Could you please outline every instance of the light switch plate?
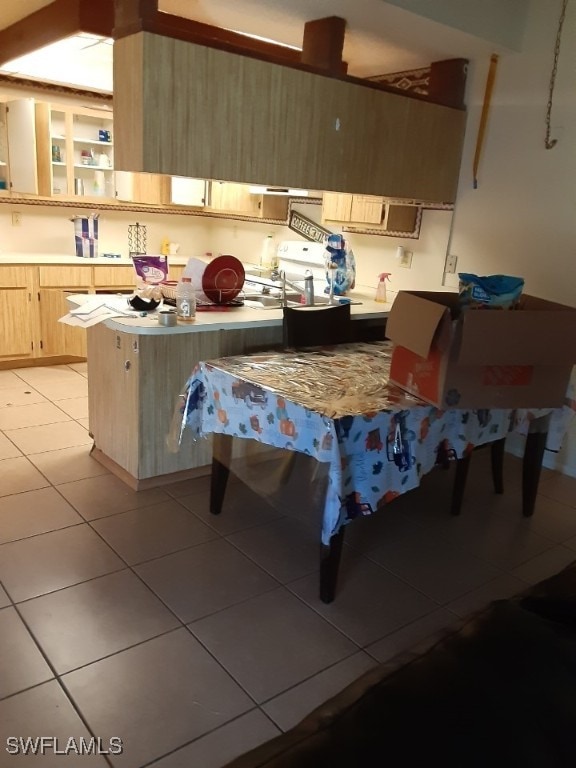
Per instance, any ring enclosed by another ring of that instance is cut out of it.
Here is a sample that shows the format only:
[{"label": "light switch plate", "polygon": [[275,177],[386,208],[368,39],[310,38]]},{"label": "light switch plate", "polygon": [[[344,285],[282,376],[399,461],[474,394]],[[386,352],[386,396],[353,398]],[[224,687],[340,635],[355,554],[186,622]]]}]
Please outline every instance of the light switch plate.
[{"label": "light switch plate", "polygon": [[457,264],[457,256],[453,255],[447,255],[445,265],[445,273],[450,274],[456,272]]},{"label": "light switch plate", "polygon": [[413,252],[405,249],[404,248],[401,257],[399,261],[399,266],[410,269],[411,267]]}]

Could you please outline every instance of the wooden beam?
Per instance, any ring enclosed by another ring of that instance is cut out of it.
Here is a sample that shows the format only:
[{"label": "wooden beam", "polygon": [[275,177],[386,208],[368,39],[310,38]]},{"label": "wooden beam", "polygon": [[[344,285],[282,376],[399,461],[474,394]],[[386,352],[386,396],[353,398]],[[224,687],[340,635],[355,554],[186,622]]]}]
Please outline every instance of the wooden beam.
[{"label": "wooden beam", "polygon": [[346,24],[346,20],[335,16],[307,22],[304,27],[303,48],[301,58],[302,63],[325,71],[330,74],[338,75],[346,72],[347,67],[342,60],[342,56]]},{"label": "wooden beam", "polygon": [[431,63],[428,93],[429,100],[442,105],[462,109],[465,105],[464,101],[468,64],[468,59],[451,59]]},{"label": "wooden beam", "polygon": [[258,40],[254,38],[197,21],[153,10],[159,0],[115,0],[116,18],[113,34],[115,40],[143,31],[152,33],[179,40],[221,49],[229,52],[253,56],[267,60],[285,64],[300,64],[300,51],[276,44]]},{"label": "wooden beam", "polygon": [[113,25],[113,0],[55,0],[51,4],[40,9],[0,32],[0,65],[70,36],[83,32],[90,33],[105,37],[111,36]]}]

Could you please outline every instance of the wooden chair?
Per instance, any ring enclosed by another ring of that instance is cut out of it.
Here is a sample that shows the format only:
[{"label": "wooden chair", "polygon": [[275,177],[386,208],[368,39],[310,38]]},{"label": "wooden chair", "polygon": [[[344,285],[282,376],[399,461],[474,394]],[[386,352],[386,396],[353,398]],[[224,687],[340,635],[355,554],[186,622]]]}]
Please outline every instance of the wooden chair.
[{"label": "wooden chair", "polygon": [[324,305],[308,307],[283,307],[283,343],[285,348],[293,348],[328,345],[344,343],[352,340],[352,332],[350,308],[350,304],[340,304],[336,305]]}]

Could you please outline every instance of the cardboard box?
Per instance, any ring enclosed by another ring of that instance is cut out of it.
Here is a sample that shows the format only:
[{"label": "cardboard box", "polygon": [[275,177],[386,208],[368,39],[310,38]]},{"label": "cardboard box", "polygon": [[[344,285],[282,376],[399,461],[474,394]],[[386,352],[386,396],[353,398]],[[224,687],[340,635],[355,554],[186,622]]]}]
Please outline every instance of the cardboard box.
[{"label": "cardboard box", "polygon": [[469,309],[461,313],[456,293],[402,291],[397,295],[387,322],[386,334],[395,343],[391,364],[390,381],[422,399],[441,408],[542,408],[562,406],[573,365],[576,361],[576,309],[527,295],[523,295],[519,309],[510,310]]}]

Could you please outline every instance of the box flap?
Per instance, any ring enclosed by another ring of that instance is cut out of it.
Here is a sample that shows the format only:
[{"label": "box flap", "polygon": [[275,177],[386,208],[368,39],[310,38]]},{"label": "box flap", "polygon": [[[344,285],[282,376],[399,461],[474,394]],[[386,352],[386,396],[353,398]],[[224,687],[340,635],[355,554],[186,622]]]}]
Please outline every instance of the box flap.
[{"label": "box flap", "polygon": [[[386,335],[396,344],[406,348],[423,357],[427,357],[435,334],[442,320],[450,317],[449,307],[435,301],[423,298],[426,294],[419,295],[406,291],[400,291],[395,298],[386,326]],[[433,297],[437,294],[427,294]]]},{"label": "box flap", "polygon": [[[576,311],[569,308],[549,309],[543,305],[537,309],[505,310],[469,310],[463,314],[461,343],[457,358],[461,364],[492,365],[525,365],[530,364],[553,365],[576,362]],[[543,302],[549,306],[562,307],[548,302]]]}]

